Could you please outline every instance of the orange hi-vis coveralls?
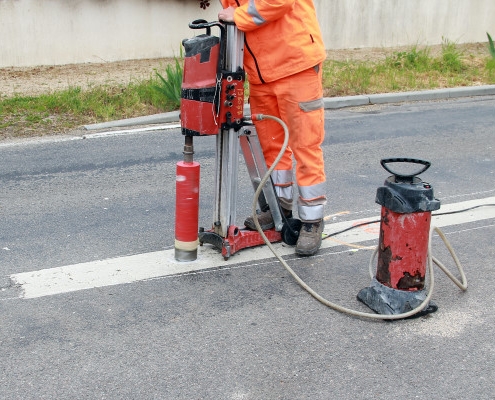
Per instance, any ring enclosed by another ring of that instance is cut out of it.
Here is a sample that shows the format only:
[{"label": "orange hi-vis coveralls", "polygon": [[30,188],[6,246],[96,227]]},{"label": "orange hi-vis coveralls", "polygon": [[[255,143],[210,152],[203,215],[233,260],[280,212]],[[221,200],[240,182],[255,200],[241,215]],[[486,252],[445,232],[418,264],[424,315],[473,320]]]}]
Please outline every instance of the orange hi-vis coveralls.
[{"label": "orange hi-vis coveralls", "polygon": [[[324,206],[326,202],[324,161],[321,147],[324,137],[324,117],[321,63],[326,59],[326,53],[312,0],[220,0],[225,9],[230,6],[236,7],[234,17],[236,27],[245,33],[244,64],[250,86],[250,99],[251,115],[264,114],[279,117],[289,126],[289,147],[273,172],[272,177],[281,205],[286,209],[292,209],[293,187],[293,155],[296,161],[296,179],[299,191],[298,206],[298,213],[301,220],[309,222],[320,220],[324,215]],[[284,141],[284,131],[278,123],[272,120],[254,122],[266,162],[269,168],[280,151]]]}]

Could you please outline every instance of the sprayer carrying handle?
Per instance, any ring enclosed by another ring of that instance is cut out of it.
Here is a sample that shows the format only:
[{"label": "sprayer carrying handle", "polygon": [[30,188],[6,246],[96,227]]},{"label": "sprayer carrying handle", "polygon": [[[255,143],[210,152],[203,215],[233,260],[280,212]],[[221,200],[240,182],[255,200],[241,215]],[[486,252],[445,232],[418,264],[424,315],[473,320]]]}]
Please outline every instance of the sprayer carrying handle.
[{"label": "sprayer carrying handle", "polygon": [[[412,181],[414,177],[424,172],[431,166],[430,162],[424,160],[408,158],[388,158],[386,159],[382,159],[380,162],[383,168],[387,171],[395,176],[397,180],[402,181]],[[419,164],[424,165],[422,169],[412,174],[408,174],[398,173],[389,168],[388,163],[408,163]]]},{"label": "sprayer carrying handle", "polygon": [[207,31],[207,35],[210,36],[211,34],[211,27],[215,26],[219,27],[222,32],[223,33],[225,29],[224,25],[218,21],[215,21],[209,22],[203,19],[198,19],[189,23],[189,25],[188,25],[190,29],[206,29]]}]

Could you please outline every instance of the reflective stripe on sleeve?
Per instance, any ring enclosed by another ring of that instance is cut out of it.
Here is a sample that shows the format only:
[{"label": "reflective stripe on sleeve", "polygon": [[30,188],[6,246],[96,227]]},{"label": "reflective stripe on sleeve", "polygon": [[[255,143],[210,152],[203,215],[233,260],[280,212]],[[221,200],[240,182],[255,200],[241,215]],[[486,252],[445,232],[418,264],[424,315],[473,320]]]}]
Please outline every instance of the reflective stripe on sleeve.
[{"label": "reflective stripe on sleeve", "polygon": [[252,16],[253,20],[254,23],[259,26],[263,25],[266,21],[259,13],[256,7],[255,2],[254,0],[250,0],[249,2],[248,9],[248,14]]}]

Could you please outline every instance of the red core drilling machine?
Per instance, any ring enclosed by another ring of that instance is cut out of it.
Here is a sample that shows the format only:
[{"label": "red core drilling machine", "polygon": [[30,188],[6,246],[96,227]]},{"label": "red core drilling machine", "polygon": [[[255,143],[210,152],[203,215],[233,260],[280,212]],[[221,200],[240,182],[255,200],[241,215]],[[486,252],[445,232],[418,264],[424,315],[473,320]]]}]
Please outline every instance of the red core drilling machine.
[{"label": "red core drilling machine", "polygon": [[[196,20],[189,24],[190,29],[206,29],[206,33],[184,40],[185,58],[180,110],[182,133],[185,137],[184,159],[177,164],[176,189],[175,258],[179,261],[191,261],[197,259],[197,244],[209,243],[219,249],[226,260],[232,255],[243,248],[265,244],[259,232],[235,226],[239,153],[241,148],[253,187],[257,189],[268,170],[254,126],[244,114],[244,93],[245,73],[243,69],[244,35],[234,24]],[[213,220],[211,229],[198,228],[200,165],[193,160],[193,140],[194,136],[216,136],[215,201]],[[270,209],[276,226],[263,232],[270,242],[282,241],[284,222],[273,186],[269,180],[263,187],[258,200],[259,208],[263,210]],[[220,38],[211,34],[212,27],[219,27]],[[258,115],[252,118],[262,119],[269,116]]]}]

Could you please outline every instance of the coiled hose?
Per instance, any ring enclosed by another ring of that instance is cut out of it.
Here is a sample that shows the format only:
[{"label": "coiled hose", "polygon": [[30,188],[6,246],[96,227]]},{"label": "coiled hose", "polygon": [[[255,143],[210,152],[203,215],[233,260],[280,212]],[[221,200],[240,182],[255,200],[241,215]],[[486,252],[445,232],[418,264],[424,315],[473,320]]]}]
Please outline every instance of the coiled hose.
[{"label": "coiled hose", "polygon": [[[257,215],[257,209],[258,199],[264,186],[270,178],[271,174],[282,157],[287,147],[289,138],[288,126],[279,118],[273,116],[261,114],[255,114],[253,119],[260,121],[264,119],[273,120],[281,125],[285,134],[284,142],[279,153],[271,166],[262,179],[253,197],[252,209],[252,213],[255,225],[259,233],[270,250],[279,261],[291,275],[307,292],[324,305],[336,311],[358,317],[379,320],[395,320],[411,317],[427,308],[432,297],[434,286],[434,276],[433,265],[434,263],[463,291],[467,290],[467,280],[460,262],[455,253],[452,247],[443,233],[438,227],[433,227],[430,231],[429,238],[427,259],[429,276],[429,280],[427,296],[421,304],[412,310],[404,313],[390,315],[376,314],[358,311],[341,306],[325,299],[304,282],[278,253],[272,244],[267,238],[260,226]],[[432,256],[431,245],[433,231],[435,231],[442,239],[453,258],[461,276],[460,282],[439,260]],[[373,279],[373,262],[378,250],[376,247],[370,259],[369,266],[370,275]]]}]

